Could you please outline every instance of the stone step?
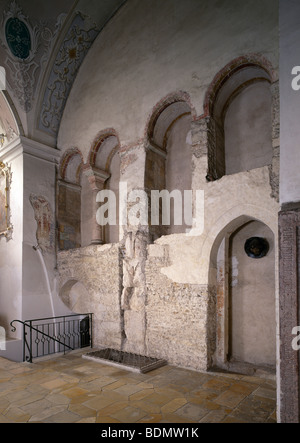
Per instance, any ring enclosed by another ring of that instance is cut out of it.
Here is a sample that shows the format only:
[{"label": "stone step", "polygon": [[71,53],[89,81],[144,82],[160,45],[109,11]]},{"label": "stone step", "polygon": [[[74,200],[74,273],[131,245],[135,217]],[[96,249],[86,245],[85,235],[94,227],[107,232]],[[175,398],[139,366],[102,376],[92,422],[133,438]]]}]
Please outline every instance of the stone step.
[{"label": "stone step", "polygon": [[2,357],[12,361],[19,362],[23,361],[23,340],[9,337],[6,337],[5,341],[1,342],[0,345],[0,357]]}]

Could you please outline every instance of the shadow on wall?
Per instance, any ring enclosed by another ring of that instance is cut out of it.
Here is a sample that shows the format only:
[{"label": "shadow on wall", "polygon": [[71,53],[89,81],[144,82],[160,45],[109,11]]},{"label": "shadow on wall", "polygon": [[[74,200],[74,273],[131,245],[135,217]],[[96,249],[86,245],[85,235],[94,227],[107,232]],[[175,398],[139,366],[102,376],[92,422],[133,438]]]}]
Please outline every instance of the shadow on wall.
[{"label": "shadow on wall", "polygon": [[74,279],[66,282],[60,291],[60,298],[66,307],[71,311],[78,314],[88,312],[89,308],[88,304],[89,296],[88,292],[84,285],[80,282]]},{"label": "shadow on wall", "polygon": [[23,303],[22,316],[26,319],[30,319],[48,317],[53,317],[61,315],[66,315],[70,313],[66,307],[61,301],[58,295],[57,284],[57,280],[54,268],[53,257],[45,252],[37,245],[28,244],[24,244],[23,295]]}]

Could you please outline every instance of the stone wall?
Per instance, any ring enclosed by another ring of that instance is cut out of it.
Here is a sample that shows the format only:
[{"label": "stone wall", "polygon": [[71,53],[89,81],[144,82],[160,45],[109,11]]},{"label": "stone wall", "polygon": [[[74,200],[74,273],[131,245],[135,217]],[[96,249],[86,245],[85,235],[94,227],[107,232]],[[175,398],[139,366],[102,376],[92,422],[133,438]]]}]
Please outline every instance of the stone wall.
[{"label": "stone wall", "polygon": [[[175,283],[161,272],[161,268],[168,264],[168,247],[157,245],[147,245],[142,241],[143,247],[134,250],[147,254],[143,269],[139,269],[142,263],[138,263],[134,273],[125,268],[132,267],[134,259],[130,255],[129,246],[124,249],[117,245],[92,246],[58,252],[58,258],[60,297],[75,313],[93,313],[93,334],[95,347],[108,346],[133,352],[143,353],[153,357],[164,358],[171,364],[206,371],[211,364],[214,342],[213,338],[215,327],[210,311],[214,312],[215,294],[205,285]],[[82,289],[77,289],[76,297],[72,292],[79,282]],[[133,280],[128,279],[132,274]]]},{"label": "stone wall", "polygon": [[208,325],[209,311],[215,302],[214,291],[209,291],[207,285],[187,284],[177,284],[161,273],[161,268],[166,266],[168,262],[168,247],[157,245],[148,245],[148,258],[146,266],[147,302],[146,312],[147,326],[146,335],[147,351],[149,355],[167,359],[170,364],[206,371],[210,365],[211,345],[207,338],[212,336],[210,329],[215,330],[213,322]]},{"label": "stone wall", "polygon": [[94,346],[108,346],[120,348],[121,343],[122,318],[120,305],[121,295],[121,278],[122,272],[120,264],[120,253],[118,245],[105,245],[103,246],[91,246],[79,249],[74,249],[67,251],[62,251],[58,253],[58,262],[60,295],[62,299],[67,299],[66,295],[66,291],[71,291],[73,286],[79,282],[84,286],[85,292],[79,295],[75,308],[77,313],[93,313],[93,328]]}]

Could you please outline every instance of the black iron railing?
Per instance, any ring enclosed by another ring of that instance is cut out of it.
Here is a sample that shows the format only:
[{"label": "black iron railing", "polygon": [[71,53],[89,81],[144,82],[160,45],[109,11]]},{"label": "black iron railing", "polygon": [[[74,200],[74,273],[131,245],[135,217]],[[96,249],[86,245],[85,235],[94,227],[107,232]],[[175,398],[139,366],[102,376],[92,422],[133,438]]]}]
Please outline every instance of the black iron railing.
[{"label": "black iron railing", "polygon": [[13,320],[10,324],[14,333],[17,330],[13,323],[18,323],[22,324],[23,332],[23,360],[32,363],[33,358],[41,357],[57,353],[88,347],[92,347],[92,318],[93,314],[89,313],[87,314],[77,314],[55,317],[42,318],[23,321],[19,320]]}]

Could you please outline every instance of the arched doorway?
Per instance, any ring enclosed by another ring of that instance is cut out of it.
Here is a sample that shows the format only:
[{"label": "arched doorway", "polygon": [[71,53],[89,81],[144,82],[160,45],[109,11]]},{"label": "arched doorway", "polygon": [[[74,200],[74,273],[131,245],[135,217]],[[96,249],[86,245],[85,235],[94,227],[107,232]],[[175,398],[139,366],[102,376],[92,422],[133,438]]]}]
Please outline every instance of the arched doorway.
[{"label": "arched doorway", "polygon": [[212,259],[212,264],[216,290],[216,324],[214,365],[221,368],[244,373],[252,373],[262,369],[275,373],[276,363],[276,314],[275,237],[271,229],[261,221],[248,217],[242,217],[238,220],[228,225],[217,239]]}]

